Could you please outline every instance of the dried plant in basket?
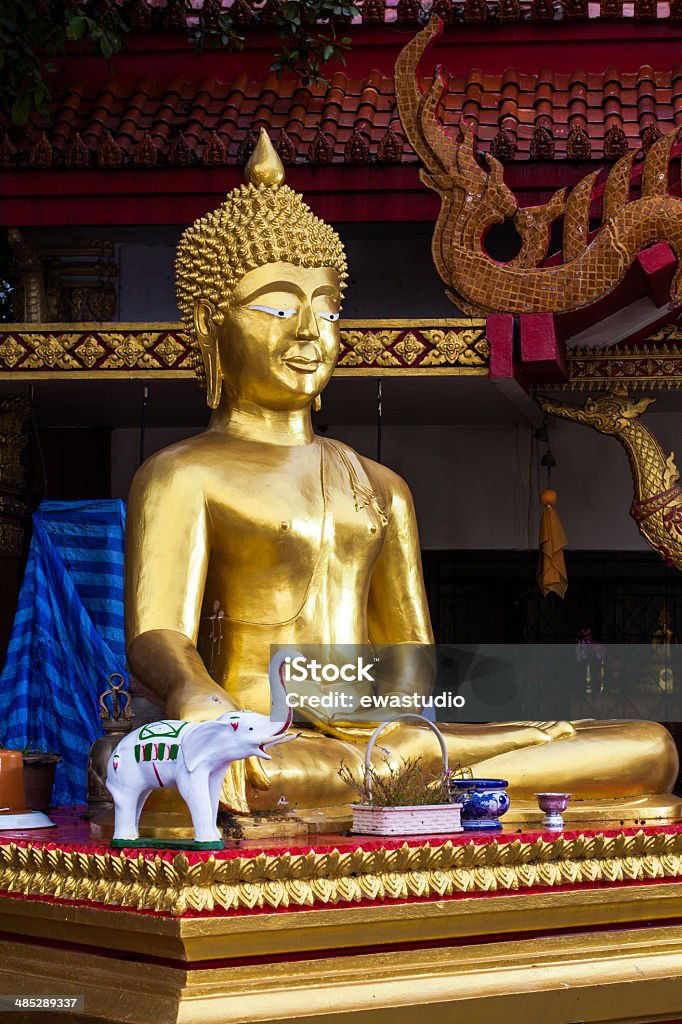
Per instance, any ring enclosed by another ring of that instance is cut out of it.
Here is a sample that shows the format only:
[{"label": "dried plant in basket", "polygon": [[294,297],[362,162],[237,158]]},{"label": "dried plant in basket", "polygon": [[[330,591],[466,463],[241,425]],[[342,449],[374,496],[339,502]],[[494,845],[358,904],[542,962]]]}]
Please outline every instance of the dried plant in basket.
[{"label": "dried plant in basket", "polygon": [[361,804],[379,807],[411,807],[450,804],[451,798],[445,772],[428,770],[423,763],[423,757],[413,758],[402,758],[399,765],[392,765],[388,759],[384,759],[386,770],[378,770],[373,764],[368,767],[363,766],[363,775],[361,779],[357,778],[349,766],[342,762],[338,773],[341,778],[360,798]]}]

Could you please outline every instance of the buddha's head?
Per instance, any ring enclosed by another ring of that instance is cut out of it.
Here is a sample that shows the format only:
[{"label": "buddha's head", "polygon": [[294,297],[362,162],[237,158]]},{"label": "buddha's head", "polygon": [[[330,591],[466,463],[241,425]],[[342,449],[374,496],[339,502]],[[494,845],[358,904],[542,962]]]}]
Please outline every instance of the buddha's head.
[{"label": "buddha's head", "polygon": [[272,408],[298,408],[313,402],[329,380],[338,354],[340,304],[347,276],[344,249],[336,231],[315,216],[299,195],[284,185],[284,169],[264,129],[245,171],[246,184],[234,189],[217,209],[201,218],[183,233],[178,249],[176,263],[178,302],[194,352],[194,364],[211,408],[219,406],[223,394]]}]

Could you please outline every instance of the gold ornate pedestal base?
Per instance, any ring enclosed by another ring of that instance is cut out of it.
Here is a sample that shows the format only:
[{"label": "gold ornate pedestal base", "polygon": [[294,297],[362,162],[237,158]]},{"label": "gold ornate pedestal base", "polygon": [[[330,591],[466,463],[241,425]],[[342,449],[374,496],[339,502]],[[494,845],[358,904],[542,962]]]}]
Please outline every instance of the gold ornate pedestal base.
[{"label": "gold ornate pedestal base", "polygon": [[[664,923],[664,918],[682,914],[682,902],[677,886],[656,885],[643,889],[519,895],[428,904],[364,907],[240,918],[173,919],[88,908],[65,908],[18,900],[0,900],[1,929],[32,936],[31,942],[0,940],[0,992],[18,995],[69,994],[85,996],[85,1014],[58,1017],[76,1024],[182,1022],[189,1024],[404,1024],[452,1024],[453,1020],[482,1024],[501,1019],[510,1024],[671,1021],[679,1015],[682,984],[682,927]],[[17,1012],[12,1024],[36,1024],[35,1014]],[[46,937],[77,943],[77,948],[56,948]],[[619,921],[618,928],[604,926],[607,921]]]},{"label": "gold ornate pedestal base", "polygon": [[[486,835],[379,840],[333,836],[262,846],[246,841],[220,852],[110,851],[89,841],[87,826],[70,820],[43,839],[0,835],[0,995],[84,996],[85,1013],[48,1018],[76,1024],[320,1024],[491,1024],[550,1024],[676,1021],[682,1007],[682,827],[580,831],[560,835],[506,832]],[[33,1011],[12,1011],[11,1024],[39,1024]]]}]

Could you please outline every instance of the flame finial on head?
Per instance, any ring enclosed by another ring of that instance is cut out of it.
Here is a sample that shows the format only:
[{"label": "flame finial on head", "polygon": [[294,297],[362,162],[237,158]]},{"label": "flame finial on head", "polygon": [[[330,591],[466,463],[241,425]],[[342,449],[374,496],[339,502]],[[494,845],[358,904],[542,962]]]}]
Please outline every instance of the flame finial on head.
[{"label": "flame finial on head", "polygon": [[261,128],[258,141],[245,167],[244,176],[246,182],[257,187],[262,186],[272,188],[277,188],[283,184],[285,176],[284,167],[265,129]]}]

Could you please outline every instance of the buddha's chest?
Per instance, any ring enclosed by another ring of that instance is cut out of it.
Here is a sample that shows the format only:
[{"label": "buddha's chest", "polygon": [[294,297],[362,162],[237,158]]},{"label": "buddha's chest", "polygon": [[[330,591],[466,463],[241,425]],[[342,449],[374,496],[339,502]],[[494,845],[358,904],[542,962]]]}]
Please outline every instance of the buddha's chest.
[{"label": "buddha's chest", "polygon": [[276,604],[282,603],[276,591],[285,590],[296,604],[315,570],[355,578],[357,583],[370,572],[382,545],[387,521],[380,500],[355,461],[326,451],[315,445],[269,464],[251,465],[234,474],[225,473],[210,499],[211,555],[208,586],[233,595],[239,604],[249,604],[248,592],[271,590]]}]

